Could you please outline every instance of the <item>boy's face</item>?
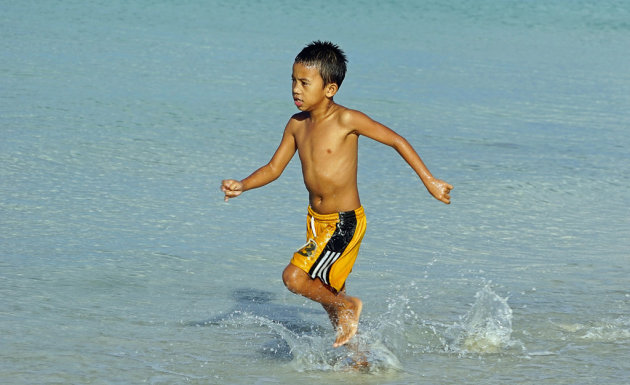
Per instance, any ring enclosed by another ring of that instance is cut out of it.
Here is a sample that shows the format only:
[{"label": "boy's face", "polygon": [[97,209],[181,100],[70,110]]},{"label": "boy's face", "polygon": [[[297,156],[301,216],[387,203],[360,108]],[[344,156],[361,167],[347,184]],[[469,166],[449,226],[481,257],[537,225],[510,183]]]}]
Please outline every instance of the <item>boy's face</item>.
[{"label": "boy's face", "polygon": [[329,84],[325,86],[322,78],[317,67],[313,66],[306,66],[302,63],[294,63],[292,75],[292,92],[295,104],[300,111],[308,111],[327,98],[331,98],[336,92],[336,84]]}]

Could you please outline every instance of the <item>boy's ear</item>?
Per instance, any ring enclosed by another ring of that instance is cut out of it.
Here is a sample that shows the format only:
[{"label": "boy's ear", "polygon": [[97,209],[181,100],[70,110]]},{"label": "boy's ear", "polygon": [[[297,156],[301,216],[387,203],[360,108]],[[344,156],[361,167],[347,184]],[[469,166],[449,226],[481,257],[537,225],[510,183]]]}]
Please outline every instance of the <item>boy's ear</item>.
[{"label": "boy's ear", "polygon": [[332,98],[337,92],[339,88],[337,84],[335,83],[328,83],[325,87],[325,92],[327,97]]}]

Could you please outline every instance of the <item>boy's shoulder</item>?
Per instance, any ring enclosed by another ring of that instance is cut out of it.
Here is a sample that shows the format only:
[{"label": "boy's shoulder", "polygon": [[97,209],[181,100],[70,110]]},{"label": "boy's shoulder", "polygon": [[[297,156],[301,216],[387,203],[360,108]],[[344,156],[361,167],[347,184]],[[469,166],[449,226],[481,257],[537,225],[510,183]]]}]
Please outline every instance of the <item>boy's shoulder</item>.
[{"label": "boy's shoulder", "polygon": [[358,119],[366,115],[361,112],[357,110],[344,107],[340,106],[341,107],[339,111],[337,111],[337,117],[339,122],[343,125],[350,125]]},{"label": "boy's shoulder", "polygon": [[362,112],[351,108],[342,107],[337,113],[337,123],[339,127],[345,131],[352,133],[359,134],[362,127],[368,125],[371,120],[369,116]]},{"label": "boy's shoulder", "polygon": [[291,116],[291,117],[287,123],[285,128],[285,132],[294,134],[299,131],[304,127],[309,116],[308,112],[300,112]]}]

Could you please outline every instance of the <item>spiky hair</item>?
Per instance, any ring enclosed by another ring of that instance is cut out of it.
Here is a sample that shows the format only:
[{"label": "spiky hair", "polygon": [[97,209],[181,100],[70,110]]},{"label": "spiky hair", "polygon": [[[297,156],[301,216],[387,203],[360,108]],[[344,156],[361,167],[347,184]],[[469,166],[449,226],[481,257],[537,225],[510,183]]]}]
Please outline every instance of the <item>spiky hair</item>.
[{"label": "spiky hair", "polygon": [[321,41],[317,40],[307,45],[295,58],[295,63],[301,63],[307,66],[313,66],[317,67],[324,82],[324,85],[332,83],[336,83],[339,88],[345,77],[347,66],[346,67],[347,59],[344,52],[336,45],[328,41]]}]

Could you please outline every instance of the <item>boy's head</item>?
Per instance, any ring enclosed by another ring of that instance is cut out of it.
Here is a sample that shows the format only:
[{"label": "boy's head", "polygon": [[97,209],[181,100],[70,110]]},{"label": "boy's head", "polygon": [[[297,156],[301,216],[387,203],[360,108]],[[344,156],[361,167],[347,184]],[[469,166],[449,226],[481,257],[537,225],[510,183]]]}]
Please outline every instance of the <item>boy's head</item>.
[{"label": "boy's head", "polygon": [[295,63],[300,63],[308,67],[315,66],[318,70],[323,80],[324,86],[328,84],[335,83],[340,87],[345,77],[347,59],[343,51],[336,45],[327,41],[314,41],[305,47],[295,58]]}]

